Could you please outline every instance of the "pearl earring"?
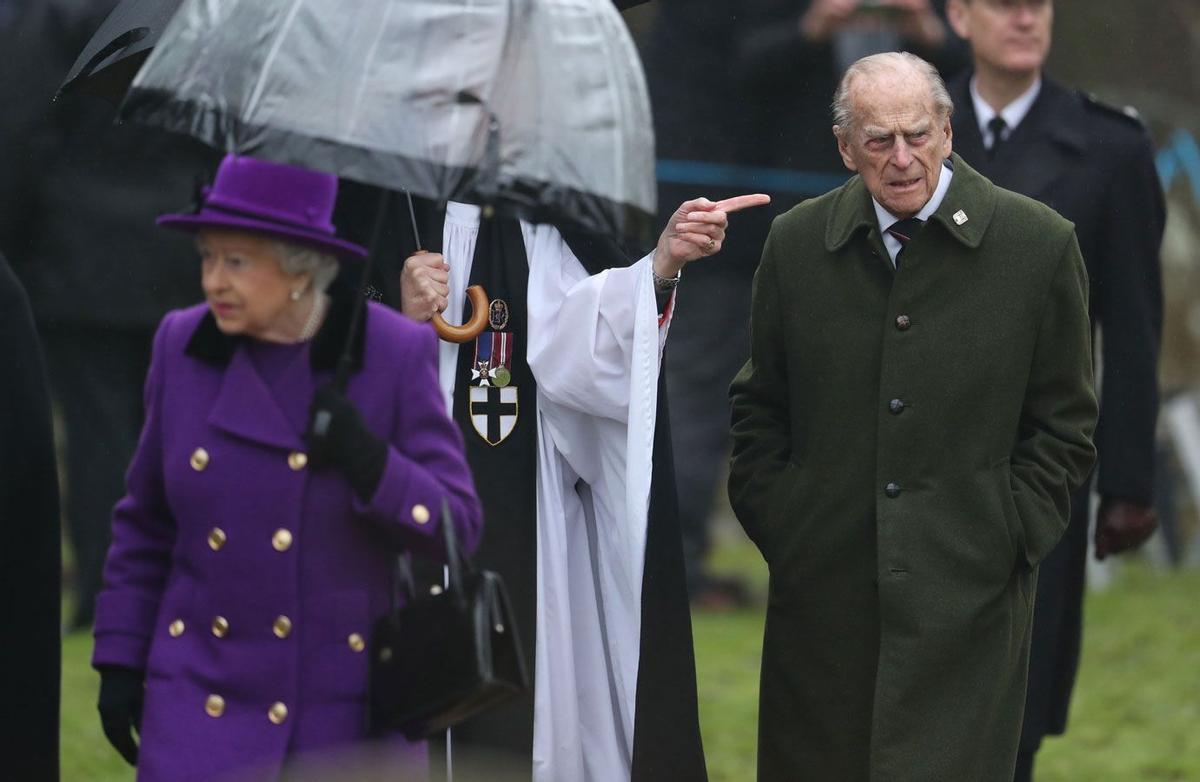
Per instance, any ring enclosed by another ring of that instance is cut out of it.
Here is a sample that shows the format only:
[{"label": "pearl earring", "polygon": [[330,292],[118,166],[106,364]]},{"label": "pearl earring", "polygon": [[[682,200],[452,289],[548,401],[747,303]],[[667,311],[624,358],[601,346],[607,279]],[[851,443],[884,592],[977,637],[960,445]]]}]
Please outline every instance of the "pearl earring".
[{"label": "pearl earring", "polygon": [[301,291],[297,290],[292,290],[290,294],[290,300],[294,302],[299,301],[302,295]]}]

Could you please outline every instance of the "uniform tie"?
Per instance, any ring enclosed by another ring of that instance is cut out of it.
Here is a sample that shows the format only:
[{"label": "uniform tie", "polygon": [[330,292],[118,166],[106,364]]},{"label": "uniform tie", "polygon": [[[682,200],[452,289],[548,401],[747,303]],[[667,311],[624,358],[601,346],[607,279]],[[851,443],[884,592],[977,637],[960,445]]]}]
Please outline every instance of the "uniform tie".
[{"label": "uniform tie", "polygon": [[899,268],[900,260],[905,248],[909,241],[917,235],[924,224],[924,221],[914,217],[910,217],[896,222],[886,229],[887,233],[897,240],[901,245],[894,262],[897,269]]},{"label": "uniform tie", "polygon": [[994,159],[1004,140],[1004,135],[1007,128],[1007,124],[1003,117],[997,115],[987,122],[987,126],[991,135],[991,144],[988,150],[988,155],[989,159]]}]

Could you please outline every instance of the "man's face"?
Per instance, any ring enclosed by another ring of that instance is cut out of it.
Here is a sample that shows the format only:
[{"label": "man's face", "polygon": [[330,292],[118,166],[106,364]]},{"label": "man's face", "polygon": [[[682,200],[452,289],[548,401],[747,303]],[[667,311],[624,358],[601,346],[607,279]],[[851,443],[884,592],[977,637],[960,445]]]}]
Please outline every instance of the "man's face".
[{"label": "man's face", "polygon": [[926,79],[917,72],[901,72],[873,78],[858,77],[852,85],[850,93],[854,123],[843,133],[835,126],[840,153],[847,168],[859,174],[873,198],[899,219],[913,216],[928,202],[937,186],[943,162],[950,154],[952,133],[949,118],[938,118]]},{"label": "man's face", "polygon": [[969,41],[978,66],[1012,74],[1027,74],[1040,71],[1050,50],[1053,7],[1051,0],[950,0],[947,11],[950,22],[959,36]]}]

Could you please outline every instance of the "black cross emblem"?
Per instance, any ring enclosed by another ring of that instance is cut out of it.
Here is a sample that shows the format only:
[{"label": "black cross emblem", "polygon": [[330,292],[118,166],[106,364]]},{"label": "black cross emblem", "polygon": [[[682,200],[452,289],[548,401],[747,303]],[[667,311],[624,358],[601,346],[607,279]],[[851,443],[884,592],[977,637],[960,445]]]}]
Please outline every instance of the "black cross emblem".
[{"label": "black cross emblem", "polygon": [[469,415],[485,415],[487,420],[487,441],[495,445],[502,440],[500,425],[500,416],[505,415],[517,415],[518,406],[514,403],[505,403],[501,401],[502,388],[489,386],[487,390],[487,402],[470,402]]}]

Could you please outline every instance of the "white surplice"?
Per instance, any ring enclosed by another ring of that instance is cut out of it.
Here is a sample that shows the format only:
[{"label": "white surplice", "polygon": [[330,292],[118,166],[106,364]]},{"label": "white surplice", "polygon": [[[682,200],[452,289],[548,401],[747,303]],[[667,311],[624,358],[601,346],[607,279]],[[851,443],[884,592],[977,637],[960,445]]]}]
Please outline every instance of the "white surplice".
[{"label": "white surplice", "polygon": [[[527,359],[538,385],[537,566],[534,757],[534,782],[611,782],[630,779],[640,641],[642,580],[651,479],[659,370],[670,317],[660,325],[648,256],[630,266],[589,275],[553,226],[521,224],[529,266]],[[449,266],[449,313],[462,313],[478,231],[479,208],[450,202],[443,231],[443,254]],[[458,345],[441,343],[439,380],[450,411],[458,366]]]}]

